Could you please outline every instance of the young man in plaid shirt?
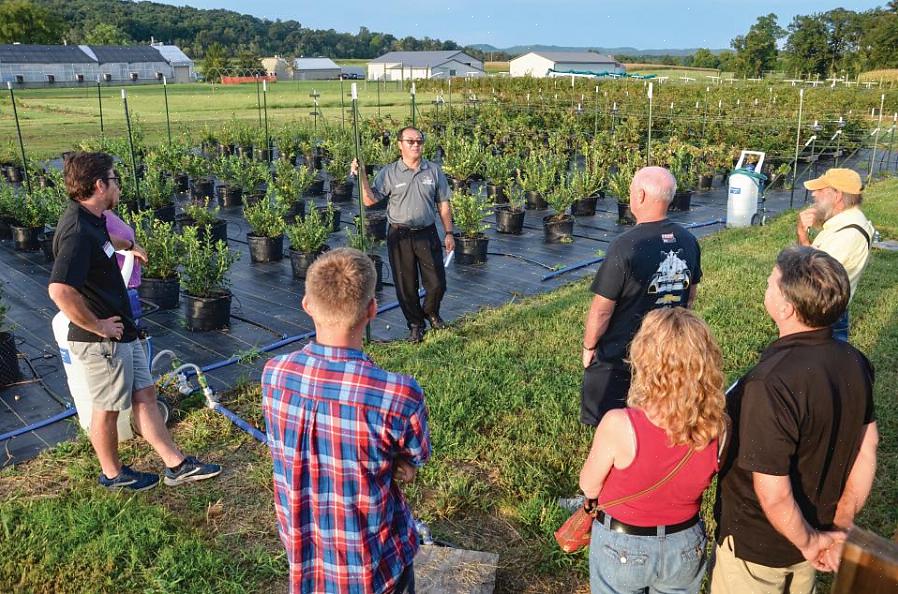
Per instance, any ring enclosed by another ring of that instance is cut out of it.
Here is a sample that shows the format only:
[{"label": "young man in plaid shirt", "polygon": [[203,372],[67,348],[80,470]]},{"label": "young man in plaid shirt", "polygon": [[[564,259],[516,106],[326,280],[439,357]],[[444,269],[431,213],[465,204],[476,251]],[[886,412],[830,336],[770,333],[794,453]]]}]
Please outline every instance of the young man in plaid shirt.
[{"label": "young man in plaid shirt", "polygon": [[329,252],[317,260],[308,271],[303,306],[315,323],[317,339],[301,350],[272,359],[265,366],[262,377],[263,406],[273,463],[275,505],[279,534],[285,546],[290,567],[290,593],[320,593],[395,594],[414,593],[413,559],[418,547],[412,515],[396,481],[411,481],[430,455],[430,440],[423,391],[413,378],[379,369],[362,351],[364,328],[376,316],[375,271],[370,259],[358,250],[343,248]]}]

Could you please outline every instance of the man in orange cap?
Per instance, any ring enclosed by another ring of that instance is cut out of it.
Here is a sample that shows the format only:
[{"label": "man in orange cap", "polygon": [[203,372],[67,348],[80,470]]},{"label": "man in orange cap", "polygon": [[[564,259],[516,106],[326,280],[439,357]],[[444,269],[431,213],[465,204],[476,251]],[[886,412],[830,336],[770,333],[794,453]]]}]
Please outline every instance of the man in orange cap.
[{"label": "man in orange cap", "polygon": [[[874,232],[873,226],[859,208],[862,198],[862,184],[860,176],[854,170],[843,168],[831,168],[820,177],[804,182],[804,186],[813,193],[814,205],[799,214],[797,225],[797,236],[799,244],[812,247],[827,252],[844,266],[849,277],[852,299],[856,291],[859,280],[868,261]],[[833,336],[847,342],[849,323],[847,307],[844,314],[833,326]],[[812,242],[809,237],[810,228],[822,228]]]}]

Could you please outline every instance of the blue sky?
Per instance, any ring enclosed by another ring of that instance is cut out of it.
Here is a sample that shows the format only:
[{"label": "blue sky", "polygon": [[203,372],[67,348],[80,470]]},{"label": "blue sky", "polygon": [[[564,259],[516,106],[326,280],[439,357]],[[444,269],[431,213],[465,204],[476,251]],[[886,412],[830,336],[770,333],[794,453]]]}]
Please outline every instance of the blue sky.
[{"label": "blue sky", "polygon": [[570,46],[635,47],[641,49],[701,47],[726,48],[733,37],[746,31],[760,14],[777,13],[781,25],[786,26],[794,15],[820,12],[839,7],[860,11],[884,5],[886,1],[772,0],[577,0],[448,0],[443,2],[431,0],[339,0],[335,2],[302,2],[282,0],[160,0],[168,4],[227,9],[271,19],[293,19],[308,27],[356,33],[360,25],[400,37],[408,35],[453,40],[461,44],[487,43],[500,47],[532,43]]}]

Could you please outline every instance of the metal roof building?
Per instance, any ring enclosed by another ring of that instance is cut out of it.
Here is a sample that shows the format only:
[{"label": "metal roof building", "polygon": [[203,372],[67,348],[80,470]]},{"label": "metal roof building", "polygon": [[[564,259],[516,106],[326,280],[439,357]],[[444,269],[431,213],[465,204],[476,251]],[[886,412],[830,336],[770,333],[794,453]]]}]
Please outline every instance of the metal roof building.
[{"label": "metal roof building", "polygon": [[625,68],[611,56],[590,52],[548,52],[538,51],[528,53],[511,60],[509,65],[510,75],[514,77],[527,76],[540,78],[548,76],[556,76],[572,72],[584,72],[621,74],[625,72]]},{"label": "metal roof building", "polygon": [[[145,82],[161,80],[163,76],[172,81],[186,82],[192,79],[192,61],[175,46],[90,46],[5,44],[0,46],[0,81],[26,85],[74,84],[96,82]],[[171,63],[163,54],[163,50],[172,58]]]},{"label": "metal roof building", "polygon": [[292,76],[293,80],[335,80],[340,78],[341,68],[329,58],[323,57],[315,58],[297,58],[293,61],[292,68]]},{"label": "metal roof building", "polygon": [[483,63],[460,50],[446,50],[448,51],[390,52],[371,61],[368,65],[368,80],[386,80],[390,81],[435,78],[462,77],[475,77],[484,76],[484,70]]}]

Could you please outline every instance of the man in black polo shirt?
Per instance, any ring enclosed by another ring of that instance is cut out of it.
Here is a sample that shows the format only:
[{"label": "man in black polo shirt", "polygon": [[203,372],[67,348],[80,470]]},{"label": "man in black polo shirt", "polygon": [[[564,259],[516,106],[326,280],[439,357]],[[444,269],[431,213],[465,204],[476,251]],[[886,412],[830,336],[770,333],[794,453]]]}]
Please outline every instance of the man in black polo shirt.
[{"label": "man in black polo shirt", "polygon": [[878,437],[873,408],[873,370],[867,358],[854,347],[833,337],[832,324],[840,317],[849,303],[850,283],[844,267],[831,256],[814,248],[797,246],[782,251],[770,276],[763,304],[777,326],[780,337],[764,351],[758,364],[741,379],[727,402],[734,429],[729,453],[719,476],[717,559],[712,579],[711,594],[812,593],[816,569],[828,572],[837,569],[841,541],[869,494],[875,472]]},{"label": "man in black polo shirt", "polygon": [[690,307],[702,276],[699,245],[694,236],[681,226],[667,219],[667,211],[676,190],[676,180],[668,170],[660,167],[646,167],[637,172],[630,186],[630,207],[638,224],[612,242],[591,286],[594,296],[586,318],[582,349],[582,363],[585,370],[581,398],[581,422],[596,427],[607,410],[624,407],[630,384],[630,369],[625,360],[629,346],[645,315],[653,309],[675,306]]},{"label": "man in black polo shirt", "polygon": [[[390,265],[393,272],[397,297],[410,330],[409,341],[420,342],[423,338],[426,318],[434,329],[444,328],[445,324],[439,313],[440,304],[446,290],[446,281],[441,244],[435,223],[438,215],[442,222],[445,234],[443,243],[447,252],[454,251],[454,241],[448,182],[440,167],[421,157],[425,137],[418,129],[408,126],[399,131],[400,159],[380,170],[372,186],[364,172],[360,177],[362,197],[365,204],[371,206],[384,199],[388,199],[387,216],[390,227],[387,242]],[[422,308],[419,296],[419,272],[426,294]],[[360,169],[355,159],[352,164],[352,174],[357,175]]]},{"label": "man in black polo shirt", "polygon": [[57,226],[53,245],[55,260],[48,289],[50,297],[70,321],[68,338],[71,355],[83,366],[92,403],[89,435],[102,470],[98,480],[102,486],[112,489],[146,490],[159,483],[159,475],[136,471],[122,464],[118,456],[117,419],[120,411],[131,408],[142,435],[159,454],[166,466],[165,483],[171,485],[213,477],[221,472],[221,466],[203,463],[191,456],[184,456],[173,442],[156,405],[155,387],[133,317],[125,285],[115,259],[116,249],[134,251],[136,258],[146,262],[146,253],[133,242],[110,238],[103,212],[116,208],[120,195],[119,178],[113,170],[113,159],[105,153],[75,153],[66,160],[64,170],[66,188],[71,200]]}]

